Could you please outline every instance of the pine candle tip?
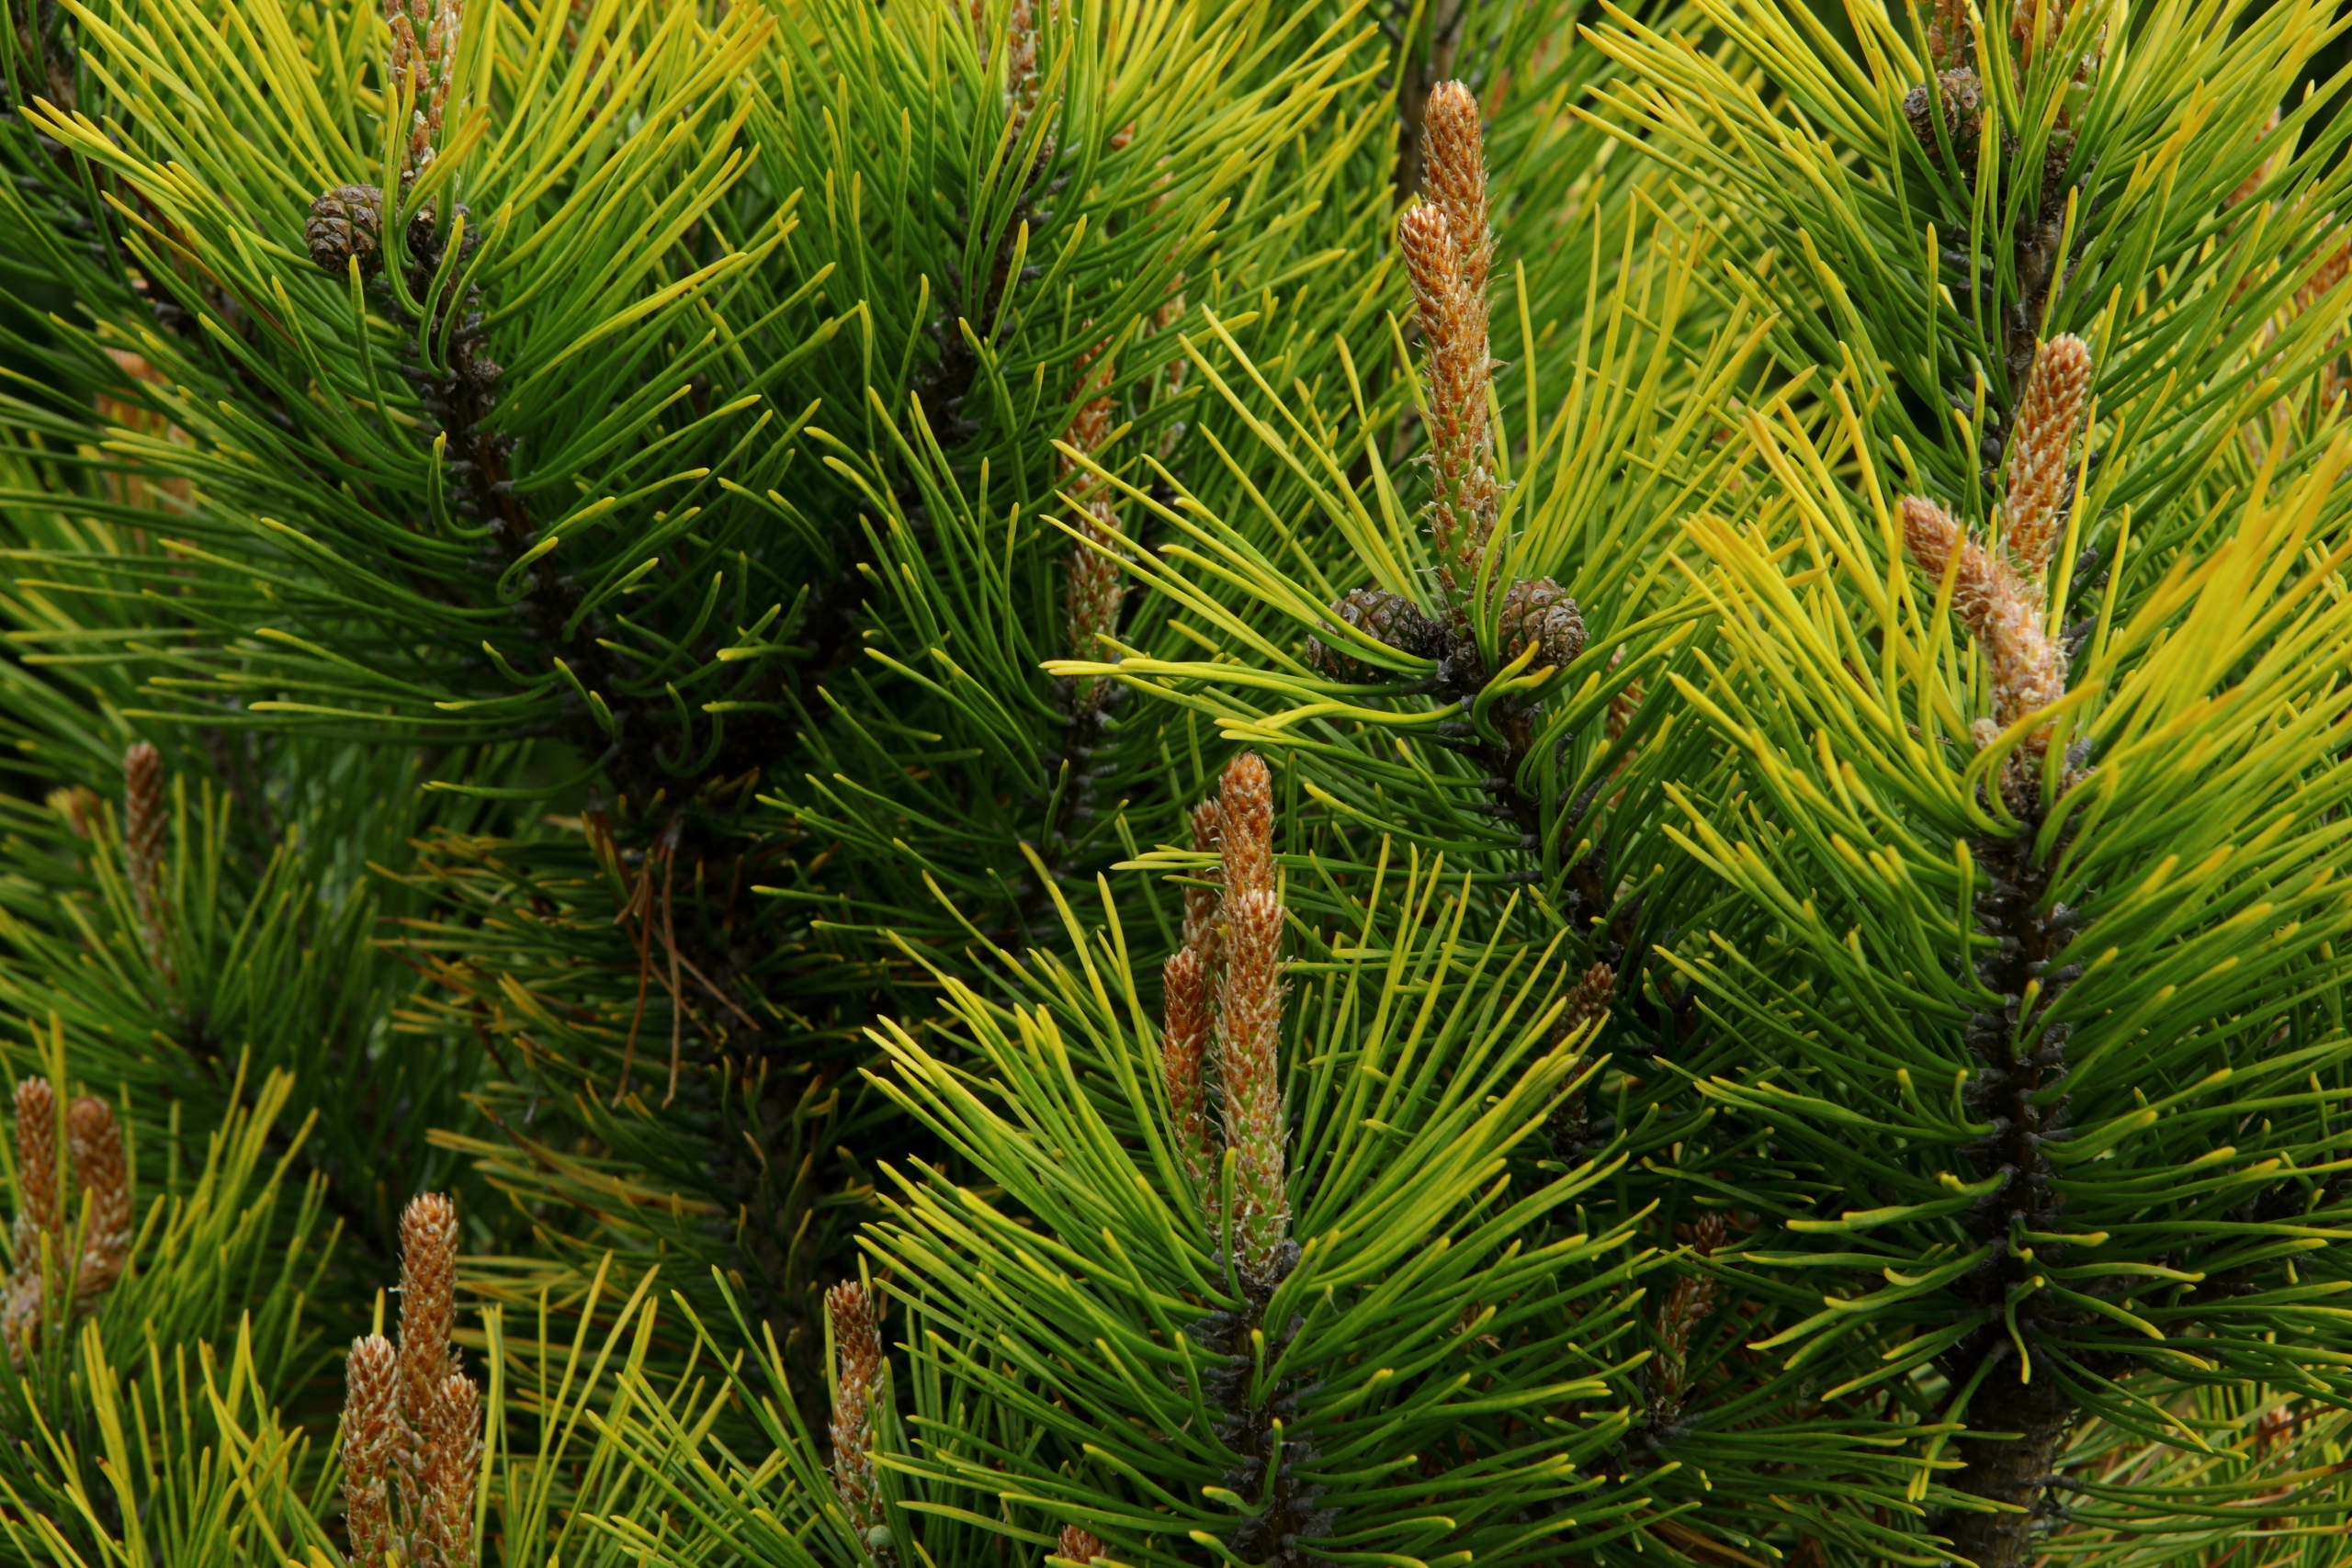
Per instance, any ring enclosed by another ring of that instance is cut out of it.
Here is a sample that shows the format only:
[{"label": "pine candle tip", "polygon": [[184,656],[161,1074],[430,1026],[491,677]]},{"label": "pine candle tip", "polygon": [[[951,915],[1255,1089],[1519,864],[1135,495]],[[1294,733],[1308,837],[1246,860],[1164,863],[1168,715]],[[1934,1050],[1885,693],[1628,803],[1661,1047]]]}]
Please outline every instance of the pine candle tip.
[{"label": "pine candle tip", "polygon": [[1162,1078],[1170,1101],[1178,1154],[1188,1179],[1204,1197],[1216,1167],[1216,1155],[1206,1120],[1207,1098],[1203,1069],[1211,1027],[1211,972],[1206,954],[1190,944],[1170,956],[1163,964]]},{"label": "pine candle tip", "polygon": [[428,1437],[420,1536],[420,1559],[432,1561],[437,1568],[473,1568],[474,1494],[480,1456],[480,1391],[469,1379],[454,1371],[443,1380],[433,1411]]},{"label": "pine candle tip", "polygon": [[1425,333],[1446,320],[1447,307],[1460,289],[1460,266],[1452,229],[1445,213],[1438,207],[1424,201],[1408,209],[1397,219],[1396,234],[1415,290]]},{"label": "pine candle tip", "polygon": [[1423,177],[1425,197],[1444,211],[1465,291],[1482,302],[1487,288],[1492,252],[1480,107],[1476,96],[1463,82],[1451,79],[1433,87],[1425,104],[1423,124],[1427,151]]},{"label": "pine candle tip", "polygon": [[1931,577],[1940,579],[1948,568],[1952,543],[1958,533],[1958,525],[1943,508],[1922,496],[1905,496],[1899,504],[1900,518],[1906,547],[1922,570]]},{"label": "pine candle tip", "polygon": [[[1069,446],[1091,457],[1101,451],[1111,431],[1113,406],[1109,393],[1114,369],[1108,357],[1109,341],[1095,344],[1078,356],[1073,395],[1080,402],[1064,436]],[[1062,470],[1067,476],[1077,466],[1067,457],[1062,458]],[[1091,319],[1081,324],[1081,332],[1092,328]]]},{"label": "pine candle tip", "polygon": [[1230,761],[1221,779],[1219,803],[1223,882],[1227,901],[1254,891],[1271,891],[1273,886],[1272,853],[1272,797],[1271,774],[1263,760],[1253,752],[1242,752]]},{"label": "pine candle tip", "polygon": [[67,1135],[74,1176],[90,1206],[90,1224],[74,1276],[74,1290],[76,1303],[85,1305],[112,1286],[127,1269],[133,1228],[132,1180],[119,1126],[109,1104],[96,1096],[77,1098],[68,1109]]},{"label": "pine candle tip", "polygon": [[1427,354],[1425,393],[1432,494],[1430,523],[1438,578],[1450,622],[1458,629],[1468,624],[1467,596],[1473,592],[1499,507],[1487,400],[1491,378],[1484,282],[1483,195],[1478,195],[1476,215],[1466,214],[1459,220],[1471,231],[1466,238],[1442,203],[1428,200],[1407,210],[1397,220],[1398,243],[1414,288],[1417,314]]},{"label": "pine candle tip", "polygon": [[458,1232],[455,1205],[444,1195],[427,1192],[410,1201],[401,1218],[400,1354],[404,1414],[413,1429],[423,1432],[454,1364],[450,1343],[454,1328],[454,1297]]},{"label": "pine candle tip", "polygon": [[15,1222],[18,1259],[21,1265],[24,1238],[34,1232],[57,1228],[61,1214],[55,1145],[55,1098],[52,1087],[46,1077],[30,1077],[18,1081],[13,1094],[14,1123],[17,1137],[18,1204]]},{"label": "pine candle tip", "polygon": [[[1184,891],[1183,947],[1199,954],[1204,964],[1214,967],[1217,954],[1216,915],[1220,891],[1215,886],[1188,886]],[[1222,836],[1219,804],[1212,798],[1196,803],[1190,812],[1191,846],[1196,853],[1221,854]],[[1221,880],[1221,867],[1202,874],[1206,880]]]},{"label": "pine candle tip", "polygon": [[[1114,411],[1109,390],[1113,373],[1107,339],[1080,354],[1073,394],[1080,403],[1065,433],[1066,452],[1060,457],[1060,472],[1079,507],[1078,538],[1071,543],[1066,595],[1066,633],[1070,655],[1080,659],[1100,659],[1105,655],[1102,639],[1115,633],[1125,593],[1118,558],[1121,536],[1117,516],[1108,499],[1099,493],[1101,481],[1082,469],[1076,457],[1095,457],[1109,438]],[[1104,705],[1110,692],[1099,676],[1074,677],[1071,685],[1075,711],[1092,711]],[[1080,331],[1093,327],[1090,318]]]},{"label": "pine candle tip", "polygon": [[872,1384],[881,1359],[879,1334],[871,1292],[862,1282],[850,1280],[829,1288],[826,1298],[829,1321],[832,1328],[842,1378],[845,1384],[854,1381],[862,1387]]},{"label": "pine candle tip", "polygon": [[[1940,506],[1919,496],[1907,496],[1899,508],[1906,547],[1937,591],[1948,574],[1952,579],[1951,607],[1981,648],[1997,730],[2056,702],[2064,694],[2064,658],[2041,627],[2041,597],[2007,562],[1995,558]],[[2043,726],[2027,738],[2005,786],[2016,796],[2030,788],[2032,766],[2047,749],[2050,730]]]},{"label": "pine candle tip", "polygon": [[[22,1079],[14,1089],[17,1204],[11,1233],[13,1265],[0,1309],[0,1331],[13,1363],[20,1367],[46,1321],[85,1316],[128,1269],[134,1228],[133,1180],[119,1123],[109,1104],[96,1096],[80,1096],[67,1107],[62,1148],[58,1136],[56,1087],[46,1077]],[[78,1256],[70,1254],[82,1216],[68,1196],[75,1190],[85,1199],[90,1221]],[[53,1297],[53,1288],[70,1292],[62,1303]]]},{"label": "pine candle tip", "polygon": [[129,747],[123,753],[127,812],[130,821],[127,830],[135,855],[142,852],[159,854],[164,816],[164,774],[161,754],[152,743],[141,740]]},{"label": "pine candle tip", "polygon": [[386,0],[385,16],[392,37],[388,66],[388,84],[395,99],[404,86],[413,93],[413,107],[403,175],[407,178],[422,172],[434,159],[435,142],[442,130],[462,18],[460,0]]},{"label": "pine candle tip", "polygon": [[1070,1563],[1082,1565],[1091,1564],[1108,1550],[1107,1544],[1099,1538],[1078,1527],[1067,1525],[1059,1533],[1056,1555]]},{"label": "pine candle tip", "polygon": [[882,1523],[877,1476],[872,1456],[874,1438],[868,1404],[882,1371],[882,1351],[873,1294],[862,1281],[849,1280],[831,1286],[826,1293],[826,1310],[833,1338],[836,1365],[836,1387],[830,1426],[835,1489],[858,1532],[868,1532]]},{"label": "pine candle tip", "polygon": [[345,1498],[351,1562],[365,1568],[380,1561],[392,1539],[391,1486],[400,1447],[398,1355],[390,1342],[379,1336],[370,1335],[354,1340],[346,1362],[346,1396],[341,1422]]},{"label": "pine candle tip", "polygon": [[54,1091],[46,1077],[20,1079],[14,1091],[17,1204],[11,1233],[13,1266],[0,1306],[0,1336],[5,1337],[12,1365],[21,1367],[40,1331],[48,1297],[42,1254],[42,1239],[62,1235],[63,1213],[56,1137]]},{"label": "pine candle tip", "polygon": [[173,983],[164,890],[168,818],[165,775],[161,753],[152,743],[142,740],[130,745],[124,753],[125,794],[125,856],[133,902],[149,958],[168,983]]},{"label": "pine candle tip", "polygon": [[401,1315],[397,1346],[374,1334],[355,1340],[346,1365],[346,1394],[342,1424],[346,1510],[353,1562],[359,1568],[374,1568],[392,1555],[419,1568],[475,1568],[474,1519],[482,1414],[481,1389],[457,1369],[451,1345],[458,1232],[456,1207],[446,1196],[428,1192],[411,1201],[401,1217]]},{"label": "pine candle tip", "polygon": [[99,820],[100,796],[85,785],[73,785],[50,792],[46,798],[47,807],[65,823],[69,830],[80,840],[95,839]]},{"label": "pine candle tip", "polygon": [[427,1192],[413,1199],[404,1210],[401,1221],[403,1319],[419,1305],[419,1291],[430,1297],[445,1297],[453,1289],[458,1229],[455,1205],[446,1195]]},{"label": "pine candle tip", "polygon": [[1118,561],[1113,554],[1121,539],[1117,520],[1108,502],[1098,498],[1086,501],[1080,514],[1078,530],[1081,537],[1073,541],[1067,593],[1068,637],[1074,657],[1099,658],[1103,654],[1101,639],[1115,633],[1125,591]]},{"label": "pine candle tip", "polygon": [[2002,522],[2003,544],[2030,599],[2039,604],[2046,591],[2043,581],[2064,511],[2072,497],[2067,458],[2083,414],[2093,368],[2089,348],[2080,337],[2068,333],[2040,343],[2018,404],[2007,446]]},{"label": "pine candle tip", "polygon": [[1195,852],[1216,852],[1222,837],[1218,801],[1208,799],[1196,803],[1190,810],[1188,820],[1191,832],[1192,847]]},{"label": "pine candle tip", "polygon": [[1219,807],[1223,871],[1219,920],[1221,969],[1216,988],[1216,1063],[1223,1093],[1225,1144],[1236,1157],[1235,1213],[1238,1259],[1247,1277],[1269,1287],[1288,1233],[1285,1122],[1278,1055],[1282,1007],[1279,952],[1285,915],[1275,888],[1272,858],[1272,795],[1271,772],[1256,752],[1242,752],[1230,761],[1221,781]]},{"label": "pine candle tip", "polygon": [[[1948,573],[1955,575],[1951,607],[1973,635],[1984,636],[1998,589],[1990,559],[1945,509],[1924,497],[1905,496],[1899,509],[1905,546],[1924,574],[1930,594],[1939,591]],[[1960,562],[1954,574],[1954,558]]]}]

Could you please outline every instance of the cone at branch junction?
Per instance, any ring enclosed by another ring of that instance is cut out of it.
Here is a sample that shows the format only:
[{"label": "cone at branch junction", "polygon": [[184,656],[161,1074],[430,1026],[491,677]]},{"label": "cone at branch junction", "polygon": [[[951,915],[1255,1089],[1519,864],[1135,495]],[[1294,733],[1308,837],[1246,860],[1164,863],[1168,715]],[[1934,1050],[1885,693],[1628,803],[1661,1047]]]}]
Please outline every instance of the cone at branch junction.
[{"label": "cone at branch junction", "polygon": [[[1384,644],[1417,657],[1434,660],[1442,657],[1449,642],[1444,626],[1408,598],[1368,586],[1350,592],[1330,605],[1330,620],[1354,628]],[[1328,633],[1310,640],[1306,658],[1310,666],[1340,681],[1365,682],[1394,678],[1394,672],[1371,666],[1357,658],[1346,637]]]},{"label": "cone at branch junction", "polygon": [[1535,648],[1533,665],[1564,668],[1575,660],[1586,645],[1587,634],[1578,605],[1554,580],[1545,578],[1515,582],[1505,592],[1498,611],[1498,639],[1504,660],[1515,660],[1532,645]]}]

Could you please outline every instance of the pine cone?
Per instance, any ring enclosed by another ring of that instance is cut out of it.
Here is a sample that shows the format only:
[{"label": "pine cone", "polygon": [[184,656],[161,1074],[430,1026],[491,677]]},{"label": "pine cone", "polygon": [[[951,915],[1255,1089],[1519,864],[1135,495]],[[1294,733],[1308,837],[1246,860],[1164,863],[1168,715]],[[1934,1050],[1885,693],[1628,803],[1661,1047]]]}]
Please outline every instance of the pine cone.
[{"label": "pine cone", "polygon": [[1577,604],[1553,579],[1515,581],[1504,594],[1499,612],[1498,640],[1506,661],[1516,660],[1532,643],[1539,649],[1533,664],[1566,668],[1584,649],[1588,637]]},{"label": "pine cone", "polygon": [[[1389,647],[1419,658],[1442,658],[1448,642],[1443,625],[1412,601],[1375,588],[1354,590],[1330,607],[1333,619],[1360,630]],[[1348,652],[1349,643],[1336,638],[1331,645],[1311,638],[1307,653],[1307,663],[1339,680],[1360,683],[1387,679],[1391,673],[1363,663]]]},{"label": "pine cone", "polygon": [[[1963,176],[1973,177],[1974,144],[1982,122],[1981,110],[1984,96],[1982,85],[1973,67],[1939,73],[1936,81],[1942,99],[1947,130],[1955,153],[1961,159]],[[1903,112],[1917,138],[1932,157],[1939,153],[1929,88],[1923,85],[1911,90],[1903,102]]]},{"label": "pine cone", "polygon": [[345,276],[350,258],[357,256],[363,276],[371,276],[380,264],[381,188],[364,185],[345,185],[326,191],[312,203],[305,234],[310,254],[320,269],[335,277]]}]

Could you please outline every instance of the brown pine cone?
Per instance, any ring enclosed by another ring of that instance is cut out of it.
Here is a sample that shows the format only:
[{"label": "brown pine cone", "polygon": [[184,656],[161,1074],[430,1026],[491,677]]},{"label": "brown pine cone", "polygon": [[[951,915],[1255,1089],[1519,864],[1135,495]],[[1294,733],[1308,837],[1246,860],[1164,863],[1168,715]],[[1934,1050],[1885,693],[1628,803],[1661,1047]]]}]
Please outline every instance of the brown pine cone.
[{"label": "brown pine cone", "polygon": [[363,276],[371,276],[380,264],[381,189],[373,186],[345,185],[326,191],[311,203],[305,238],[312,260],[324,272],[338,278],[346,276],[349,259],[357,256]]},{"label": "brown pine cone", "polygon": [[[1938,73],[1937,84],[1943,106],[1947,131],[1956,155],[1961,159],[1962,177],[1973,178],[1976,138],[1982,124],[1983,85],[1973,69],[1965,67]],[[1934,107],[1928,88],[1923,85],[1909,91],[1901,108],[1916,137],[1933,158],[1939,152],[1934,128]]]},{"label": "brown pine cone", "polygon": [[[1330,606],[1333,618],[1403,652],[1427,659],[1442,658],[1448,641],[1443,625],[1409,599],[1373,588],[1356,589]],[[1329,644],[1310,638],[1307,663],[1336,679],[1359,683],[1393,679],[1394,672],[1371,666],[1353,657],[1347,640],[1336,638]]]},{"label": "brown pine cone", "polygon": [[1532,643],[1539,649],[1532,665],[1564,667],[1573,661],[1586,646],[1587,635],[1577,603],[1551,578],[1514,582],[1502,597],[1498,620],[1498,640],[1505,661],[1514,660]]}]

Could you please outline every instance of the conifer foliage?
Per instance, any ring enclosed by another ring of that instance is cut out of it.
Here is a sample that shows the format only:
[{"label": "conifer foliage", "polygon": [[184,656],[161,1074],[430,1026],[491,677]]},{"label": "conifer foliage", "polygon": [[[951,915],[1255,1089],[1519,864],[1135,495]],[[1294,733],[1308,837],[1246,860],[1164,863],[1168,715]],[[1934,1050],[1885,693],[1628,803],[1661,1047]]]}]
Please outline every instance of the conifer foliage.
[{"label": "conifer foliage", "polygon": [[62,1568],[1144,1565],[1323,1568],[2334,1563],[2351,1524],[2352,1189],[2349,818],[2351,197],[2335,9],[2311,0],[0,0],[0,1063],[10,1085],[0,1556]]}]

